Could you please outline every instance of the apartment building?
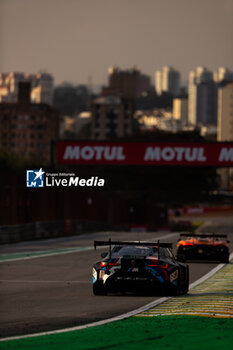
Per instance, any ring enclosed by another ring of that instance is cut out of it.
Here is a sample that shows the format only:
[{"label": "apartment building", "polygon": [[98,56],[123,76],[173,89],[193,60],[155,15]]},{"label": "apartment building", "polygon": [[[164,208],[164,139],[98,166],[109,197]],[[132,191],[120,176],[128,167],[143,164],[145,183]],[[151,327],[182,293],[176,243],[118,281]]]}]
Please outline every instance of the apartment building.
[{"label": "apartment building", "polygon": [[54,86],[54,82],[53,78],[50,74],[46,73],[29,74],[16,72],[12,72],[10,73],[0,73],[0,102],[17,102],[18,94],[18,87],[20,82],[30,82],[31,86],[31,92],[30,99],[32,103],[46,103],[52,105]]},{"label": "apartment building", "polygon": [[133,130],[133,106],[132,101],[118,96],[104,96],[98,98],[93,101],[92,110],[91,138],[97,140],[103,140],[127,136],[132,134]]},{"label": "apartment building", "polygon": [[[218,93],[218,124],[217,137],[218,141],[233,141],[233,81],[231,82],[226,82],[222,84],[219,88]],[[218,170],[220,178],[221,183],[221,187],[224,189],[233,191],[233,168],[222,168]]]},{"label": "apartment building", "polygon": [[223,84],[223,85],[219,87],[218,94],[218,141],[233,141],[233,80],[232,82]]},{"label": "apartment building", "polygon": [[57,140],[59,128],[59,115],[58,111],[49,105],[44,103],[35,104],[30,102],[30,82],[20,82],[18,86],[18,102],[6,102],[0,103],[0,151],[5,152],[18,154],[23,159],[34,160],[38,160],[42,166],[50,163],[51,141]]},{"label": "apartment building", "polygon": [[113,95],[120,96],[129,99],[134,99],[138,97],[142,96],[142,94],[150,89],[150,77],[141,73],[140,71],[135,68],[127,70],[121,70],[116,66],[110,67],[108,72],[109,76],[108,86],[103,89],[102,93],[104,96]]}]

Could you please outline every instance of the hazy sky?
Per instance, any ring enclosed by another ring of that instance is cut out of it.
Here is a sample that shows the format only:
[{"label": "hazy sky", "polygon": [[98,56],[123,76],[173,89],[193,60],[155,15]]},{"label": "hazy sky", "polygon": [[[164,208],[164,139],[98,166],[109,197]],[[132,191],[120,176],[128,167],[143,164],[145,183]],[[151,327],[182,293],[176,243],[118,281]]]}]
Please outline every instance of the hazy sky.
[{"label": "hazy sky", "polygon": [[187,79],[188,72],[200,64],[214,70],[221,66],[226,66],[233,70],[233,0],[81,0],[0,0],[0,72],[21,71],[32,73],[45,70],[53,74],[56,83],[68,81],[78,84],[87,83],[88,77],[92,76],[92,84],[106,84],[108,67],[115,64],[124,69],[136,66],[144,73],[154,76],[154,71],[165,65],[172,65],[181,71],[183,80]]}]

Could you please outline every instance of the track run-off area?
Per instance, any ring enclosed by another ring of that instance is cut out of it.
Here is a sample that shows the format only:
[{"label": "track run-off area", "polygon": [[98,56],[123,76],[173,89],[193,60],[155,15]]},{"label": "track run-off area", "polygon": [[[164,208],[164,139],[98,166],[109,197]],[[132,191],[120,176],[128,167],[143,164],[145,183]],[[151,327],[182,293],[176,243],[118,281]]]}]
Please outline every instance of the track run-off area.
[{"label": "track run-off area", "polygon": [[[224,349],[232,345],[233,313],[233,262],[226,265],[215,263],[190,263],[190,290],[187,296],[167,298],[148,296],[129,296],[113,295],[97,297],[92,295],[91,272],[93,263],[100,258],[100,251],[93,251],[93,240],[109,238],[129,240],[159,240],[166,242],[173,242],[174,248],[179,234],[163,232],[150,233],[109,232],[36,242],[29,242],[1,247],[0,262],[0,291],[1,305],[0,328],[1,338],[0,349],[114,349],[119,346],[123,349],[169,349]],[[218,216],[205,218],[206,223],[202,231],[228,234],[233,250],[233,216],[222,217]],[[119,320],[107,324],[106,319]],[[86,327],[87,324],[95,324],[95,327]],[[206,275],[210,278],[201,280]]]}]

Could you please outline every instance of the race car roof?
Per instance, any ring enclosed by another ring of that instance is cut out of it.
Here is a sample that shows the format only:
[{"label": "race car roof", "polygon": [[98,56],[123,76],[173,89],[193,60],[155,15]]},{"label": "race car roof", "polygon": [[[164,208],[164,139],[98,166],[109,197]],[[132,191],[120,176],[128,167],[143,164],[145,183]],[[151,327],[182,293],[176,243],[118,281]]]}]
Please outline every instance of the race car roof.
[{"label": "race car roof", "polygon": [[225,234],[201,234],[195,233],[197,234],[191,233],[182,233],[181,232],[180,237],[188,237],[205,238],[227,238],[227,235]]}]

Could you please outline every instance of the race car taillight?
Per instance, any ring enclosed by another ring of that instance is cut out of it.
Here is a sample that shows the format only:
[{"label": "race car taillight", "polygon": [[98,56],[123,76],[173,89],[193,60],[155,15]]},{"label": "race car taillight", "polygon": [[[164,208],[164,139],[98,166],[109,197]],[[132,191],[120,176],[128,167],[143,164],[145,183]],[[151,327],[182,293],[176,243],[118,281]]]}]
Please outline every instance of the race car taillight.
[{"label": "race car taillight", "polygon": [[100,267],[106,267],[106,266],[110,267],[115,266],[119,266],[119,264],[117,263],[119,259],[114,259],[113,261],[107,262],[102,262],[100,263]]},{"label": "race car taillight", "polygon": [[118,262],[119,258],[112,260],[109,262],[108,263],[109,266],[119,266]]},{"label": "race car taillight", "polygon": [[168,264],[164,264],[162,265],[159,266],[165,269],[169,268],[168,267]]}]

